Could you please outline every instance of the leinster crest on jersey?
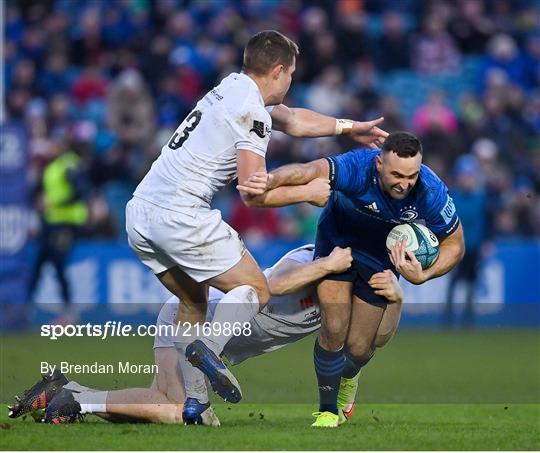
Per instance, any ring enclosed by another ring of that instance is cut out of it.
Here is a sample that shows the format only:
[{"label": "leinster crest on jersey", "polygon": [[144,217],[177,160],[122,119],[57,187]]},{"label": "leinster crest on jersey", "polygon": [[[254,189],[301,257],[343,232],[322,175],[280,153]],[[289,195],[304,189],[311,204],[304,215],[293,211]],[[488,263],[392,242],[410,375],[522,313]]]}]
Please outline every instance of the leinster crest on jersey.
[{"label": "leinster crest on jersey", "polygon": [[418,216],[418,214],[414,209],[410,208],[403,211],[400,216],[400,220],[409,223],[409,222],[413,222]]}]

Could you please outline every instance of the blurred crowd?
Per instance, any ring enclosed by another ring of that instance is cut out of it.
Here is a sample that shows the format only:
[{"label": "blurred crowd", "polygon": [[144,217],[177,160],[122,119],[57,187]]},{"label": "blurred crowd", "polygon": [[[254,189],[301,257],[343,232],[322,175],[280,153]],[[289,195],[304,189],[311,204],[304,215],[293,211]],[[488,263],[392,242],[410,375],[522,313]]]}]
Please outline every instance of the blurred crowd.
[{"label": "blurred crowd", "polygon": [[[337,117],[367,120],[384,114],[386,131],[409,130],[422,137],[426,162],[449,184],[464,224],[476,229],[470,240],[540,236],[540,2],[530,0],[339,0],[300,1],[254,0],[118,0],[114,1],[32,0],[7,1],[5,11],[4,73],[7,121],[24,123],[29,135],[30,168],[28,176],[35,193],[33,202],[39,212],[43,169],[57,156],[69,150],[80,157],[78,178],[88,178],[79,195],[87,202],[88,216],[82,232],[89,237],[123,238],[124,207],[133,190],[172,133],[200,97],[228,73],[240,70],[243,46],[252,34],[264,29],[278,29],[299,43],[301,53],[286,104],[306,107]],[[244,207],[233,187],[214,199],[224,216],[249,242],[275,238],[313,238],[319,210],[306,204],[275,210],[255,210]],[[352,149],[355,145],[343,137],[299,141],[274,132],[267,156],[269,168],[292,162],[302,162]],[[474,209],[467,209],[468,197],[474,198]]]}]

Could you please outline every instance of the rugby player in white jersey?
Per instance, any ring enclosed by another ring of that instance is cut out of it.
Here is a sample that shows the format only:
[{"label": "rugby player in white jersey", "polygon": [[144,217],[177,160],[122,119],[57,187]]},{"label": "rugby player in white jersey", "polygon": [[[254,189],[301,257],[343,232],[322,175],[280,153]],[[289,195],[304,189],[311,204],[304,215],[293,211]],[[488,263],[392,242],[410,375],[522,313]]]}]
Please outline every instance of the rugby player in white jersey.
[{"label": "rugby player in white jersey", "polygon": [[[309,110],[287,108],[282,102],[290,86],[298,54],[298,46],[277,31],[263,31],[252,37],[245,48],[242,72],[230,74],[202,98],[164,146],[160,155],[136,189],[126,208],[126,229],[130,246],[144,264],[148,266],[167,289],[183,301],[175,320],[187,328],[175,340],[178,349],[189,357],[190,362],[205,372],[214,390],[227,401],[238,402],[242,395],[237,381],[218,357],[225,343],[209,338],[196,339],[185,334],[193,324],[205,322],[208,286],[218,288],[226,294],[214,317],[216,323],[249,321],[269,300],[269,291],[265,277],[237,234],[210,205],[213,195],[237,177],[240,185],[244,184],[254,189],[267,186],[265,156],[272,128],[295,137],[315,137],[347,134],[360,143],[374,147],[380,144],[388,134],[377,127],[383,118],[367,122],[338,119],[319,114]],[[242,200],[249,206],[276,207],[304,201],[322,205],[326,202],[329,190],[328,180],[318,179],[305,186],[282,187],[266,192],[261,198],[242,193]],[[200,379],[200,373],[193,367],[181,364],[185,380]],[[188,395],[190,404],[206,403],[199,394]]]},{"label": "rugby player in white jersey", "polygon": [[[158,372],[150,388],[137,388],[107,391],[99,391],[69,380],[57,370],[52,376],[47,376],[20,397],[20,401],[10,408],[10,417],[18,417],[34,409],[47,407],[46,421],[53,423],[67,423],[77,420],[83,413],[94,413],[111,421],[139,421],[161,423],[198,423],[217,426],[220,422],[209,404],[202,410],[183,420],[182,411],[185,398],[184,384],[178,362],[184,358],[175,348],[172,333],[175,326],[174,320],[178,309],[178,300],[174,295],[163,305],[157,320],[159,336],[155,337],[154,348],[155,362],[158,366]],[[313,245],[307,245],[291,251],[265,272],[272,296],[266,307],[252,319],[250,333],[234,336],[225,346],[223,353],[232,364],[238,364],[248,358],[273,351],[295,342],[320,329],[320,315],[315,283],[329,274],[341,272],[349,268],[352,261],[350,249],[335,248],[328,257],[313,261]],[[375,338],[375,345],[379,348],[389,341],[397,327],[401,311],[402,291],[392,272],[383,272],[374,276],[371,285],[392,302],[388,306]],[[223,292],[211,287],[209,298],[209,310],[207,321],[212,322],[214,312],[223,300]],[[200,381],[190,383],[200,387],[199,391],[206,394],[206,384],[202,376]],[[354,401],[343,402],[343,408],[351,416]]]}]

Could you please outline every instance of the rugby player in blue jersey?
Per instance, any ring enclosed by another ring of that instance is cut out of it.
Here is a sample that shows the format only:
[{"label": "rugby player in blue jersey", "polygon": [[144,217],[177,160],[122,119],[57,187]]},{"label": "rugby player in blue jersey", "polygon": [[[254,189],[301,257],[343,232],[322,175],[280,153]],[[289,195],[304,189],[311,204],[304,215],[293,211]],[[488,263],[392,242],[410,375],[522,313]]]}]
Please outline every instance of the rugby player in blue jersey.
[{"label": "rugby player in blue jersey", "polygon": [[[320,394],[320,407],[312,427],[336,427],[352,413],[360,371],[370,360],[375,352],[374,337],[388,303],[370,284],[373,275],[388,269],[416,285],[445,274],[460,261],[464,253],[463,231],[452,200],[445,185],[434,172],[422,163],[422,146],[418,138],[408,132],[396,132],[389,135],[380,150],[354,150],[341,155],[317,160],[304,164],[293,164],[278,168],[269,174],[265,190],[285,186],[305,184],[316,178],[327,178],[332,189],[332,194],[319,220],[316,243],[315,258],[327,256],[335,246],[352,248],[353,264],[349,270],[340,274],[326,276],[317,287],[322,317],[322,327],[315,344],[314,360]],[[385,244],[386,237],[394,225],[408,222],[423,222],[440,240],[440,256],[430,268],[423,270],[413,253],[406,251],[403,243],[399,243],[388,254]],[[238,188],[256,197],[265,197],[254,178]]]}]

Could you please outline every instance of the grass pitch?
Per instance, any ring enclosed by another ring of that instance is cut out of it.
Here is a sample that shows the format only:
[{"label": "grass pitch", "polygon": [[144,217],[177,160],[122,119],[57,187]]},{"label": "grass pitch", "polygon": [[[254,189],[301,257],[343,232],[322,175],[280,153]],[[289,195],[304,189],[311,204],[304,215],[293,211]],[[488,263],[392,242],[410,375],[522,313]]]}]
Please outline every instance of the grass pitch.
[{"label": "grass pitch", "polygon": [[[359,394],[359,405],[352,421],[336,430],[316,430],[309,427],[316,406],[317,394],[311,356],[314,340],[310,338],[277,352],[249,360],[233,369],[243,386],[245,401],[237,405],[214,404],[222,424],[220,428],[130,424],[112,425],[90,415],[84,424],[52,426],[33,423],[32,418],[12,420],[7,418],[6,411],[0,411],[0,448],[4,450],[74,449],[95,450],[422,450],[540,450],[540,335],[537,331],[473,332],[399,332],[389,345],[379,351],[362,376]],[[61,360],[109,362],[130,360],[134,363],[152,363],[151,338],[114,339],[107,342],[86,338],[69,338],[54,342],[33,336],[14,336],[1,338],[1,401],[10,402],[15,394],[32,385],[39,376],[39,361],[57,362]],[[149,385],[149,377],[136,375],[85,375],[71,377],[84,384],[101,388],[118,388]]]},{"label": "grass pitch", "polygon": [[7,421],[3,414],[0,447],[5,450],[38,450],[42,449],[61,450],[79,449],[90,450],[355,450],[538,450],[540,446],[538,435],[540,414],[537,405],[437,405],[415,404],[380,405],[372,404],[360,406],[351,422],[337,429],[318,430],[310,428],[312,405],[292,404],[259,405],[245,404],[232,407],[217,404],[216,410],[224,425],[219,428],[192,426],[188,427],[168,425],[112,425],[90,416],[83,424],[54,426],[36,424],[28,420]]}]

